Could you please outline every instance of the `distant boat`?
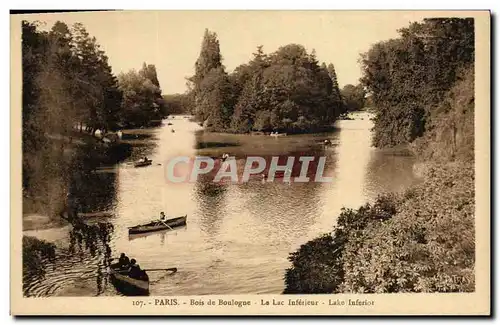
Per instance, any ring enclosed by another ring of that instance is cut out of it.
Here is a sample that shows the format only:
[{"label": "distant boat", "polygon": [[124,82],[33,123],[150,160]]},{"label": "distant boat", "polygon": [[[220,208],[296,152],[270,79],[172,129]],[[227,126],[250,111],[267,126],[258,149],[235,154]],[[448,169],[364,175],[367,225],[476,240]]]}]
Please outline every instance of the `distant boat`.
[{"label": "distant boat", "polygon": [[173,133],[175,133],[175,130],[173,129],[170,131]]},{"label": "distant boat", "polygon": [[270,136],[277,137],[287,136],[287,133],[283,133],[273,132],[270,134]]},{"label": "distant boat", "polygon": [[152,221],[147,224],[139,225],[129,228],[129,234],[136,234],[152,232],[169,229],[186,225],[187,215],[183,216],[170,219],[163,221],[158,220]]},{"label": "distant boat", "polygon": [[173,125],[173,124],[169,122],[169,123],[166,124],[169,126]]},{"label": "distant boat", "polygon": [[151,159],[143,160],[145,159],[138,161],[134,163],[134,167],[143,167],[148,166],[152,164],[152,160]]}]

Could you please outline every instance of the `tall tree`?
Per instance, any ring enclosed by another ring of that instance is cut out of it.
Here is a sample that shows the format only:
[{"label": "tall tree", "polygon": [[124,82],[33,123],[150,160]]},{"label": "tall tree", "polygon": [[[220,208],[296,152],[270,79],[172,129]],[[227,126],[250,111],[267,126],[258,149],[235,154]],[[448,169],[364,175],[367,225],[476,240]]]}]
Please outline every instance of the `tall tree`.
[{"label": "tall tree", "polygon": [[204,97],[205,95],[202,88],[202,84],[205,78],[213,70],[223,68],[221,61],[222,59],[220,52],[220,48],[216,33],[212,32],[205,28],[205,31],[201,47],[200,54],[195,64],[195,75],[190,79],[193,84],[193,89],[195,104],[195,114],[200,120],[204,121],[211,114],[206,105],[207,101]]},{"label": "tall tree", "polygon": [[84,118],[89,131],[93,133],[99,128],[104,129],[115,128],[118,117],[117,113],[120,106],[121,93],[118,89],[117,79],[114,77],[106,55],[101,49],[95,37],[91,37],[82,24],[78,23],[73,25],[73,42],[74,54],[79,60],[77,68],[75,70],[75,77],[76,81],[79,85],[77,91],[81,96],[79,96],[79,105],[82,118]]},{"label": "tall tree", "polygon": [[337,102],[341,103],[342,99],[340,90],[338,82],[337,76],[334,65],[332,63],[328,64],[327,69],[329,75],[332,81],[332,96],[334,101]]},{"label": "tall tree", "polygon": [[161,89],[160,84],[158,80],[157,73],[155,65],[151,64],[146,64],[146,62],[144,62],[142,68],[139,72],[142,76],[150,80],[154,85],[160,89]]},{"label": "tall tree", "polygon": [[258,46],[256,51],[253,55],[253,59],[247,66],[248,73],[246,76],[246,81],[235,107],[231,125],[232,129],[243,133],[251,131],[254,127],[255,120],[257,111],[265,109],[266,105],[264,96],[263,77],[264,70],[268,65],[266,56],[263,51],[263,46]]},{"label": "tall tree", "polygon": [[206,28],[202,43],[199,57],[195,64],[195,75],[189,79],[193,84],[193,90],[195,110],[195,115],[200,121],[204,121],[216,129],[229,127],[230,118],[234,107],[231,104],[231,98],[230,94],[231,86],[228,76],[222,64],[222,57],[220,53],[220,48],[216,33],[211,32]]},{"label": "tall tree", "polygon": [[139,72],[143,77],[151,81],[152,83],[155,87],[155,95],[154,105],[158,108],[159,112],[162,112],[161,116],[165,110],[165,103],[163,98],[162,93],[161,87],[157,76],[157,73],[155,65],[151,64],[147,65],[144,61],[142,69]]}]

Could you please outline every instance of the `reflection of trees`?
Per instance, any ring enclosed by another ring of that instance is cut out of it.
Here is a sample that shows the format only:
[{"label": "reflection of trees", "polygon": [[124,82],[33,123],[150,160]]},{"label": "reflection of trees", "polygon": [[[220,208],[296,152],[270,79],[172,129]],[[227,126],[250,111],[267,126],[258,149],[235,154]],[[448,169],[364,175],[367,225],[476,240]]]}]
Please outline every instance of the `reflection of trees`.
[{"label": "reflection of trees", "polygon": [[[57,195],[52,199],[45,202],[47,209],[38,211],[53,211],[52,216],[57,215],[56,209],[63,210],[59,215],[71,223],[69,253],[71,255],[79,255],[81,264],[86,254],[90,254],[91,258],[98,258],[97,273],[97,284],[98,292],[102,291],[104,278],[102,268],[106,267],[112,252],[109,244],[113,226],[107,222],[101,222],[93,224],[87,224],[78,217],[78,212],[87,212],[107,209],[113,206],[116,199],[116,173],[90,173],[88,168],[83,165],[84,158],[77,155],[66,174],[62,174],[51,177],[52,186],[58,190]],[[47,243],[33,239],[23,239],[23,283],[25,287],[34,281],[42,279],[46,271],[46,267],[58,258],[67,259],[64,251],[57,251],[53,243]],[[45,193],[39,193],[42,197],[48,195]],[[48,250],[52,246],[52,251]],[[83,153],[79,150],[78,154]]]},{"label": "reflection of trees", "polygon": [[[291,239],[307,233],[308,227],[312,225],[319,214],[321,206],[323,184],[314,182],[316,174],[317,163],[320,157],[325,156],[324,147],[314,147],[309,150],[295,151],[291,151],[286,155],[281,156],[279,165],[285,165],[287,157],[291,156],[295,157],[294,164],[291,174],[292,180],[292,184],[284,183],[282,178],[277,178],[272,182],[251,181],[246,184],[241,184],[238,188],[244,198],[248,198],[245,204],[245,207],[259,223],[267,225],[271,232],[279,232],[281,236],[291,236]],[[310,163],[307,175],[310,179],[308,183],[293,183],[293,178],[299,177],[301,170],[301,163],[298,158],[302,156],[314,157],[314,160]],[[324,175],[331,175],[334,166],[328,158],[324,168]],[[271,156],[266,156],[265,159],[268,165],[271,163]],[[266,174],[268,170],[266,167]]]},{"label": "reflection of trees", "polygon": [[73,209],[77,208],[79,212],[90,212],[108,209],[112,206],[116,200],[117,182],[117,177],[118,170],[112,170],[108,172],[87,172],[91,167],[91,162],[84,162],[88,159],[80,151],[80,155],[75,159],[74,166],[69,182],[69,188],[70,198],[74,204]]},{"label": "reflection of trees", "polygon": [[205,232],[212,234],[216,232],[221,221],[225,194],[227,190],[227,184],[217,183],[213,182],[213,176],[209,175],[200,175],[197,180],[195,186],[196,197],[202,212],[200,219],[201,224],[200,225]]},{"label": "reflection of trees", "polygon": [[368,195],[374,197],[381,193],[397,192],[402,191],[414,183],[415,179],[412,168],[414,163],[414,158],[404,153],[390,152],[376,149],[372,152],[366,171],[366,183],[365,187]]},{"label": "reflection of trees", "polygon": [[317,183],[298,183],[290,185],[279,183],[259,183],[255,182],[238,186],[243,197],[248,197],[244,207],[251,213],[252,217],[257,219],[257,222],[267,225],[271,232],[279,232],[281,240],[285,236],[299,237],[307,232],[309,226],[313,224],[315,219],[319,214],[319,210],[321,202],[320,192],[321,188],[321,184]]},{"label": "reflection of trees", "polygon": [[109,266],[112,251],[109,244],[114,227],[110,222],[100,222],[96,224],[89,225],[83,222],[79,218],[75,218],[72,222],[73,227],[70,233],[70,243],[69,250],[70,254],[74,254],[78,253],[82,257],[87,251],[93,257],[99,256],[99,260],[97,268],[97,284],[98,294],[102,292],[103,287],[102,282],[106,278],[101,270]]},{"label": "reflection of trees", "polygon": [[73,201],[74,207],[78,209],[78,212],[92,212],[110,209],[114,204],[116,200],[117,182],[117,176],[118,170],[110,172],[92,173],[88,174],[82,173],[75,173],[72,177],[70,188],[70,199]]},{"label": "reflection of trees", "polygon": [[111,255],[111,249],[109,245],[114,226],[108,222],[100,222],[93,224],[87,224],[78,217],[78,212],[94,212],[109,209],[116,203],[117,179],[117,171],[102,173],[90,173],[86,172],[87,168],[80,168],[71,175],[70,192],[67,205],[69,209],[68,217],[71,224],[69,254],[78,254],[82,259],[87,252],[93,258],[98,258],[96,279],[98,295],[104,289],[103,282],[107,278],[102,270],[108,266]]},{"label": "reflection of trees", "polygon": [[48,262],[54,262],[55,258],[55,245],[53,244],[33,237],[23,236],[22,244],[23,272],[23,289],[26,290],[26,286],[29,281],[39,280],[45,276],[45,267]]}]

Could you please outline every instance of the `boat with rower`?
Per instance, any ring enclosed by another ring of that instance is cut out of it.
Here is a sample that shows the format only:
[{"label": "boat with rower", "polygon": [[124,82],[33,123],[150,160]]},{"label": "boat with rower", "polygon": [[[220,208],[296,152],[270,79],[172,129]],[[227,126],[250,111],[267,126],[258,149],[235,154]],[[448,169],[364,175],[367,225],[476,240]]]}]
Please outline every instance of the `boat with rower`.
[{"label": "boat with rower", "polygon": [[122,270],[116,265],[111,265],[109,268],[109,273],[113,284],[114,284],[118,291],[128,295],[149,295],[149,279],[136,279],[132,278],[128,275],[128,271]]},{"label": "boat with rower", "polygon": [[116,288],[120,292],[126,295],[134,296],[143,295],[149,295],[149,288],[150,284],[149,277],[146,272],[160,271],[171,272],[171,274],[176,273],[177,269],[176,267],[166,268],[160,268],[144,269],[144,276],[141,276],[139,279],[130,277],[127,270],[120,268],[119,263],[109,265],[109,273],[112,283]]},{"label": "boat with rower", "polygon": [[170,229],[177,227],[185,226],[187,219],[187,215],[182,216],[165,220],[155,220],[145,224],[129,227],[129,235],[134,234],[138,234]]},{"label": "boat with rower", "polygon": [[150,159],[142,159],[134,163],[134,167],[143,167],[148,166],[152,164],[152,160]]}]

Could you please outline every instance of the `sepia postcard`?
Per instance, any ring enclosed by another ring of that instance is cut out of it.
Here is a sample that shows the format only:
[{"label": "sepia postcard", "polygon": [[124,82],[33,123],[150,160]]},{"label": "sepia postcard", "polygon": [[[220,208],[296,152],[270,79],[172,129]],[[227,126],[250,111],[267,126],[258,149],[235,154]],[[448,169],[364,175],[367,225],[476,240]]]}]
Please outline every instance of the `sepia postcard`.
[{"label": "sepia postcard", "polygon": [[11,14],[11,315],[490,315],[490,11],[175,11],[99,11],[26,14]]}]

